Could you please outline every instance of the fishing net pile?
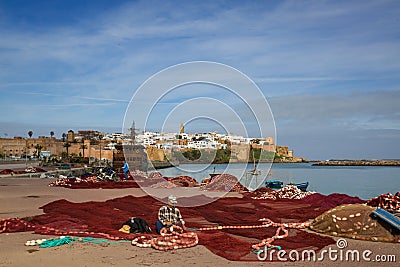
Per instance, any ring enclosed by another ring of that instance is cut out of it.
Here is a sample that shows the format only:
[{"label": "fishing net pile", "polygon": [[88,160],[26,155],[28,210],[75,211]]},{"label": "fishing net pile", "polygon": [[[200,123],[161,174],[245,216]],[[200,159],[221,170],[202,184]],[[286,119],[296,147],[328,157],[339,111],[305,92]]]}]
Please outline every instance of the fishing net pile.
[{"label": "fishing net pile", "polygon": [[194,178],[187,176],[168,177],[164,177],[161,173],[157,172],[153,172],[149,174],[148,178],[140,181],[138,181],[141,186],[148,186],[154,188],[173,188],[178,186],[179,187],[194,187],[199,186],[199,184]]},{"label": "fishing net pile", "polygon": [[91,175],[84,178],[59,178],[49,184],[49,186],[53,187],[57,186],[62,187],[73,189],[97,189],[101,188],[103,189],[134,188],[140,188],[136,181],[132,180],[122,180],[118,182],[112,181],[104,181],[98,180],[96,175]]},{"label": "fishing net pile", "polygon": [[[135,180],[142,186],[146,187],[163,188],[168,188],[168,183],[166,183],[164,178],[162,174],[159,172],[153,172],[143,179],[143,177],[140,178],[136,177]],[[159,186],[156,184],[160,184]]]},{"label": "fishing net pile", "polygon": [[15,173],[15,171],[11,169],[2,169],[4,170],[0,171],[0,174],[3,175],[8,175],[14,173]]},{"label": "fishing net pile", "polygon": [[155,188],[166,188],[185,187],[194,187],[199,186],[198,182],[193,178],[188,176],[179,176],[177,177],[168,177],[158,178],[158,179],[156,183],[151,183],[150,187]]},{"label": "fishing net pile", "polygon": [[235,176],[228,174],[219,174],[212,178],[211,182],[201,188],[204,190],[211,191],[223,191],[230,192],[228,191],[235,192],[244,192],[249,190],[243,186],[238,180]]},{"label": "fishing net pile", "polygon": [[369,199],[371,200],[367,201],[367,205],[375,207],[379,207],[393,213],[399,213],[400,211],[400,192],[398,192],[394,195],[390,193],[386,194],[383,194],[375,198]]},{"label": "fishing net pile", "polygon": [[244,194],[249,197],[253,198],[254,199],[261,199],[262,196],[273,191],[273,189],[265,187],[263,187],[256,189],[256,190],[243,193]]},{"label": "fishing net pile", "polygon": [[163,178],[163,175],[159,172],[153,172],[149,174],[148,178],[151,179],[159,179]]},{"label": "fishing net pile", "polygon": [[152,188],[166,188],[168,189],[177,187],[177,185],[166,180],[162,180],[158,181],[158,182],[151,185],[149,186]]},{"label": "fishing net pile", "polygon": [[[212,252],[229,260],[239,261],[258,261],[256,256],[253,252],[253,245],[276,234],[277,227],[249,228],[247,226],[262,224],[259,220],[263,218],[267,218],[277,223],[306,222],[315,218],[327,210],[321,207],[319,203],[360,203],[364,202],[357,198],[340,196],[337,200],[335,195],[326,196],[320,195],[308,203],[303,200],[290,199],[272,200],[258,200],[245,196],[241,198],[231,197],[218,199],[206,205],[193,207],[181,207],[180,210],[188,228],[214,227],[215,230],[203,231],[196,231],[199,244],[203,245]],[[154,224],[157,218],[159,208],[165,204],[149,196],[141,197],[128,196],[100,202],[93,202],[73,203],[66,200],[58,200],[41,207],[44,214],[19,220],[7,219],[0,220],[0,232],[27,231],[34,231],[40,234],[105,238],[115,240],[122,239],[133,240],[142,235],[123,233],[119,231],[122,225],[128,218],[137,217],[144,219],[154,230]],[[274,241],[274,245],[278,245],[287,250],[295,249],[299,251],[306,249],[313,249],[318,250],[335,242],[332,238],[297,229],[290,229],[287,237]],[[213,200],[203,195],[188,197],[183,197],[178,199],[180,205],[189,206],[199,203],[207,203]],[[218,230],[217,226],[233,226],[230,228]]]},{"label": "fishing net pile", "polygon": [[176,176],[178,177],[171,178],[167,178],[167,182],[168,181],[178,186],[185,187],[194,187],[199,186],[199,184],[194,178],[187,176]]},{"label": "fishing net pile", "polygon": [[17,174],[26,174],[27,172],[23,170],[18,170],[6,169],[2,169],[4,170],[0,171],[0,175],[8,175],[12,174],[10,175]]},{"label": "fishing net pile", "polygon": [[178,186],[181,187],[194,187],[199,186],[198,182],[193,178],[188,176],[168,177],[163,177],[161,173],[157,172],[151,173],[148,178],[147,178],[145,173],[140,171],[132,171],[128,177],[128,180],[124,180],[124,174],[119,173],[118,175],[121,180],[117,182],[115,181],[101,180],[94,174],[85,174],[80,177],[68,178],[60,178],[56,180],[49,184],[49,186],[57,186],[64,187],[72,189],[93,189],[100,188],[104,189],[119,188],[138,188],[141,186],[146,186],[154,188],[173,188]]},{"label": "fishing net pile", "polygon": [[254,196],[253,198],[258,199],[270,199],[274,200],[279,199],[302,199],[310,195],[314,194],[314,192],[306,192],[302,191],[295,186],[293,185],[287,185],[282,188],[278,190],[274,190],[265,192],[265,193],[258,196]]},{"label": "fishing net pile", "polygon": [[32,166],[25,169],[26,174],[27,173],[34,173],[45,172],[47,171],[39,167]]},{"label": "fishing net pile", "polygon": [[391,242],[400,242],[400,236],[398,232],[397,233],[378,219],[371,215],[375,208],[362,204],[350,204],[346,205],[342,205],[329,210],[316,218],[310,228],[315,231],[333,236],[337,236],[370,241]]},{"label": "fishing net pile", "polygon": [[138,170],[132,170],[131,169],[130,174],[133,178],[137,177],[136,178],[144,179],[148,177],[147,176],[145,172]]}]

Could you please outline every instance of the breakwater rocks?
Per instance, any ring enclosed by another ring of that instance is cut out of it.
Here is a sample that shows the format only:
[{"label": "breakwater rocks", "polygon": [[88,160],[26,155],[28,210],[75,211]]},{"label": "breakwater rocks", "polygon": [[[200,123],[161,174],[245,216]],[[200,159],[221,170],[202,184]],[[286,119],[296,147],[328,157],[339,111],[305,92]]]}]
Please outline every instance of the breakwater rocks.
[{"label": "breakwater rocks", "polygon": [[400,166],[400,160],[332,160],[328,161],[320,161],[313,164],[313,166]]}]

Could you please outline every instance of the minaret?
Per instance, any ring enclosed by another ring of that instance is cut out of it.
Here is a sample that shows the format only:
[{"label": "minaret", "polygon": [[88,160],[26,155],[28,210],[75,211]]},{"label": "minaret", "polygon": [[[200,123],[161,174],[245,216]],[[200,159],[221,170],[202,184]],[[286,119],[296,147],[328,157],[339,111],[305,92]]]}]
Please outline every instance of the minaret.
[{"label": "minaret", "polygon": [[131,145],[134,145],[135,143],[136,135],[136,131],[137,129],[135,127],[135,121],[133,121],[132,124],[131,128],[129,128],[130,131]]}]

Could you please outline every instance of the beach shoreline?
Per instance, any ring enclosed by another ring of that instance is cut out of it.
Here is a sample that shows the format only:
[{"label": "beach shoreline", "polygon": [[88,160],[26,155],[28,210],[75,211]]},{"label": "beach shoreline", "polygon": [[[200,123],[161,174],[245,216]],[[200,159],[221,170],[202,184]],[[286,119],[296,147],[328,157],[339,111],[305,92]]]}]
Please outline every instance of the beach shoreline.
[{"label": "beach shoreline", "polygon": [[[28,247],[23,244],[28,240],[43,238],[51,238],[55,236],[45,236],[34,234],[30,232],[0,234],[0,266],[24,266],[28,265],[51,266],[65,266],[73,264],[77,266],[108,266],[112,265],[121,266],[185,266],[192,264],[199,266],[224,266],[228,264],[232,266],[260,266],[266,264],[266,262],[232,262],[216,255],[200,244],[195,247],[164,252],[148,248],[139,248],[126,243],[105,246],[89,244],[77,244],[43,249],[36,247]],[[69,189],[61,187],[51,187],[47,185],[55,179],[21,178],[1,178],[0,183],[0,199],[1,207],[0,218],[20,218],[43,214],[40,207],[53,201],[63,199],[73,202],[100,201],[131,195],[138,197],[147,195],[141,188],[115,189]],[[348,247],[352,249],[370,249],[374,254],[397,255],[399,262],[400,258],[398,254],[400,244],[363,241],[348,239]],[[330,266],[359,266],[360,262],[348,262],[332,261],[325,259],[324,261],[307,263],[317,267],[321,265]],[[304,266],[304,262],[267,262],[275,266]],[[396,266],[396,264],[386,262],[380,266]],[[238,197],[239,193],[229,193],[227,197],[233,196]],[[376,263],[366,262],[365,265],[377,266]],[[169,189],[160,189],[167,196]]]}]

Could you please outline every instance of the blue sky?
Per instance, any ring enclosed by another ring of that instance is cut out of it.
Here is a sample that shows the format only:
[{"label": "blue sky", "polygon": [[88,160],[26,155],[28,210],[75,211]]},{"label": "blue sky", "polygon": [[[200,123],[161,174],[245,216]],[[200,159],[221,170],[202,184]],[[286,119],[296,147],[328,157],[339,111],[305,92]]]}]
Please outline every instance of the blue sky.
[{"label": "blue sky", "polygon": [[[400,1],[393,1],[14,1],[0,0],[0,136],[25,135],[31,129],[35,135],[47,135],[52,130],[59,136],[66,130],[93,129],[121,132],[125,111],[132,96],[140,85],[152,75],[170,66],[184,62],[200,60],[219,62],[236,68],[254,80],[269,102],[276,123],[277,143],[294,149],[296,155],[314,159],[343,158],[400,158],[400,87]],[[194,123],[190,130],[203,130]],[[217,97],[221,92],[213,92],[208,96]],[[176,96],[176,103],[185,98]],[[224,99],[229,104],[230,96]]]}]

